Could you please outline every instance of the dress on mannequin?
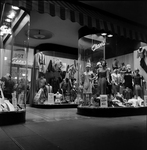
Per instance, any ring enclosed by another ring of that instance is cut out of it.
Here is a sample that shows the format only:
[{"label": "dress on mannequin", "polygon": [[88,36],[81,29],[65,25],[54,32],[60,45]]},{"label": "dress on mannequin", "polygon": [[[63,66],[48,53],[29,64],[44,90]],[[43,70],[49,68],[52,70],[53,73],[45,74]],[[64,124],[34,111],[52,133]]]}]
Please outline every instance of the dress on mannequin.
[{"label": "dress on mannequin", "polygon": [[124,87],[126,88],[127,87],[132,90],[133,90],[132,79],[133,81],[132,71],[131,70],[127,70],[124,75]]},{"label": "dress on mannequin", "polygon": [[143,77],[139,74],[139,70],[137,68],[135,71],[135,75],[133,76],[134,86],[134,93],[137,98],[138,96],[142,97],[142,90],[141,86],[142,86]]},{"label": "dress on mannequin", "polygon": [[119,74],[118,69],[115,69],[113,73],[111,74],[112,80],[112,92],[115,96],[117,93],[117,91],[118,93],[120,89],[121,77],[120,72]]},{"label": "dress on mannequin", "polygon": [[106,62],[103,62],[102,65],[98,70],[98,82],[99,86],[98,86],[100,94],[99,92],[100,96],[102,94],[106,94],[107,80],[109,77],[108,78],[109,74],[108,71],[106,67],[106,63],[105,65]]}]

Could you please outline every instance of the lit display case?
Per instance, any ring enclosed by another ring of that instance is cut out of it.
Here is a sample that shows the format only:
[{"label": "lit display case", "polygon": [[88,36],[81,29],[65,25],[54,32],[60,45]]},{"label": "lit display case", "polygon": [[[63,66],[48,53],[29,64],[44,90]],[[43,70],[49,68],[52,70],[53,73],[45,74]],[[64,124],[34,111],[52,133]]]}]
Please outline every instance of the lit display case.
[{"label": "lit display case", "polygon": [[[77,71],[78,67],[77,62],[77,56],[69,53],[72,51],[77,51],[77,49],[60,45],[52,44],[41,44],[41,46],[40,45],[36,48],[36,52],[34,58],[34,62],[32,74],[31,87],[31,102],[32,106],[37,107],[55,108],[58,107],[76,107],[77,105],[75,101],[75,100],[77,96],[76,85],[75,87],[77,80]],[[66,48],[70,52],[68,53],[64,53],[64,52]],[[45,49],[38,48],[42,46],[42,47],[47,48]],[[48,49],[50,50],[45,50]]]},{"label": "lit display case", "polygon": [[28,14],[25,10],[5,3],[1,3],[2,8],[1,12],[0,29],[0,63],[0,121],[0,125],[17,123],[24,122],[25,122],[26,104],[27,97],[28,77],[28,73],[27,66],[29,40],[28,36],[30,16]]},{"label": "lit display case", "polygon": [[[144,109],[146,106],[146,81],[144,77],[139,73],[139,69],[133,68],[133,61],[129,61],[134,59],[134,51],[131,54],[119,56],[121,57],[106,58],[106,54],[110,49],[111,41],[114,43],[117,41],[112,38],[117,38],[108,32],[100,31],[92,29],[88,31],[83,28],[79,29],[78,52],[78,109],[78,114],[85,114],[89,115],[93,113],[93,115],[108,115],[114,114],[112,115],[123,114],[127,114],[127,112],[129,116],[128,110],[133,112],[131,108],[139,108]],[[130,45],[126,42],[126,47]],[[125,62],[127,56],[129,60]],[[131,65],[126,63],[130,62],[132,63]],[[114,46],[112,53],[115,51]],[[94,111],[99,111],[97,112],[94,113]],[[125,112],[120,112],[120,110]],[[138,59],[136,58],[134,61]],[[119,63],[122,61],[123,63]],[[117,110],[117,112],[114,111]],[[116,45],[118,44],[113,44]]]}]

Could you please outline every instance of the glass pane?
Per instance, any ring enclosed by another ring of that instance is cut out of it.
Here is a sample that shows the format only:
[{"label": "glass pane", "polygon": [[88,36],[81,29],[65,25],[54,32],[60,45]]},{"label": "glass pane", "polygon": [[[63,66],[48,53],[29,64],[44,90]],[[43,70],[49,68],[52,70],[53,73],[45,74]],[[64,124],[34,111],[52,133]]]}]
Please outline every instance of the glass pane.
[{"label": "glass pane", "polygon": [[[78,41],[78,83],[78,95],[79,103],[80,107],[97,107],[101,108],[106,107],[104,108],[112,107],[110,108],[117,107],[141,107],[145,106],[146,92],[146,84],[145,80],[146,76],[144,75],[142,70],[146,68],[145,62],[143,63],[143,59],[139,62],[137,62],[137,53],[146,52],[146,46],[140,48],[135,52],[125,54],[118,56],[116,55],[119,53],[117,48],[118,48],[124,51],[129,47],[136,48],[141,44],[139,42],[126,39],[117,36],[113,36],[107,33],[104,35],[100,34],[91,34],[81,37]],[[134,70],[138,64],[140,69]],[[112,55],[114,57],[109,58],[108,54]],[[105,54],[107,54],[107,60]],[[115,54],[110,54],[110,52],[113,53]],[[119,41],[119,43],[115,42]]]},{"label": "glass pane", "polygon": [[[1,64],[0,62],[0,67],[1,89],[1,93],[3,93],[3,97],[0,101],[0,102],[3,106],[0,110],[0,112],[7,111],[5,112],[18,111],[25,111],[26,105],[26,96],[28,71],[27,72],[28,66],[28,40],[28,36],[30,16],[23,10],[21,9],[8,4],[3,4],[2,14],[1,21],[1,33],[0,37],[1,37],[0,58]],[[7,105],[8,107],[5,106]]]},{"label": "glass pane", "polygon": [[77,60],[71,55],[59,52],[53,51],[41,51],[43,52],[38,52],[35,54],[33,70],[31,84],[31,95],[33,100],[33,104],[37,105],[58,104],[74,104],[74,102],[76,98],[75,82],[77,79]]}]

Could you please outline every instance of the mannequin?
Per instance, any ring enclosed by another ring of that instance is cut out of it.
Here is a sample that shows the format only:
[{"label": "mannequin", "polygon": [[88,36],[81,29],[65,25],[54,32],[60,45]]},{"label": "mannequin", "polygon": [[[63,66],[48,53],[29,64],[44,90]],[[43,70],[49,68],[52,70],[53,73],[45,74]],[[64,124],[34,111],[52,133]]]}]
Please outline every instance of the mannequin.
[{"label": "mannequin", "polygon": [[133,76],[134,86],[134,94],[136,97],[137,98],[139,97],[137,96],[143,97],[142,94],[142,87],[141,89],[142,85],[143,80],[144,82],[143,78],[139,73],[139,69],[136,69],[135,71],[135,75]]},{"label": "mannequin", "polygon": [[126,67],[126,71],[124,75],[124,86],[123,95],[126,100],[127,98],[127,100],[132,98],[133,96],[133,76],[131,68],[131,66],[129,63]]},{"label": "mannequin", "polygon": [[62,94],[58,93],[60,92],[58,90],[56,94],[54,94],[55,96],[55,103],[57,104],[61,104]]},{"label": "mannequin", "polygon": [[112,79],[112,92],[114,95],[114,97],[117,93],[118,91],[119,93],[120,88],[121,76],[118,69],[115,69],[111,75]]},{"label": "mannequin", "polygon": [[131,66],[129,63],[126,67],[126,71],[124,75],[124,87],[126,88],[127,87],[133,91],[133,84],[132,86],[133,81],[132,83],[133,76],[131,68]]},{"label": "mannequin", "polygon": [[98,82],[99,86],[100,96],[102,94],[106,94],[106,90],[107,82],[109,83],[109,74],[108,70],[106,66],[106,61],[104,60],[100,63],[103,65],[99,66],[99,68],[97,73],[98,75]]},{"label": "mannequin", "polygon": [[92,83],[93,73],[90,69],[91,67],[91,63],[89,62],[87,62],[86,66],[86,70],[83,74],[83,88],[84,100],[86,105],[89,104],[90,106],[91,102],[92,88]]}]

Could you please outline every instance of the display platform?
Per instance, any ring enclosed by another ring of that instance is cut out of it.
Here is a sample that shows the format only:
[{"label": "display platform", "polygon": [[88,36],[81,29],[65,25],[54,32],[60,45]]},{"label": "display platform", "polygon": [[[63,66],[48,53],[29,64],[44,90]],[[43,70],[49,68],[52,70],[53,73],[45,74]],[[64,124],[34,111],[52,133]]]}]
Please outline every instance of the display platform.
[{"label": "display platform", "polygon": [[41,108],[43,108],[48,109],[46,108],[50,109],[53,109],[60,108],[58,109],[63,108],[77,108],[78,105],[76,104],[70,104],[64,103],[66,104],[45,104],[47,105],[43,104],[33,104],[32,107]]},{"label": "display platform", "polygon": [[78,106],[77,109],[77,114],[82,115],[88,116],[103,117],[117,117],[130,116],[143,115],[147,115],[147,107],[121,107],[117,108],[119,107],[113,108],[115,107],[104,108],[88,106]]},{"label": "display platform", "polygon": [[0,125],[10,125],[14,124],[25,123],[26,119],[25,120],[26,112],[26,111],[21,110],[23,111],[19,111],[5,112],[0,112]]}]

